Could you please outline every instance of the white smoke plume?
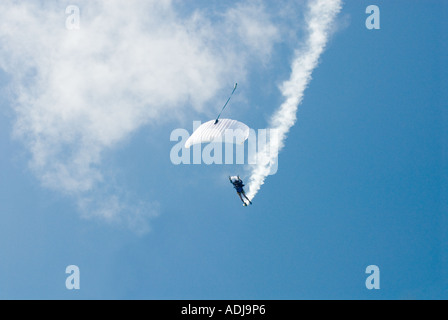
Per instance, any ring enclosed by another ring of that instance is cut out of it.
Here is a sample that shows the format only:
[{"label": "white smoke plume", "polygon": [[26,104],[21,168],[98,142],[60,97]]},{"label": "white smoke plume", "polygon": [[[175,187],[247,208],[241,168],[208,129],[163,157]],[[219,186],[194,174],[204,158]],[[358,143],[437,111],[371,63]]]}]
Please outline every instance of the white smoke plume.
[{"label": "white smoke plume", "polygon": [[[287,134],[296,121],[296,112],[303,99],[304,93],[311,80],[312,73],[319,63],[319,59],[326,46],[334,20],[341,9],[342,5],[341,0],[311,0],[309,4],[308,12],[306,16],[307,30],[307,38],[303,48],[297,51],[292,66],[292,72],[289,80],[284,82],[281,87],[281,91],[285,101],[274,114],[271,119],[270,127],[275,131],[278,136],[263,148],[257,152],[257,164],[251,168],[251,176],[249,180],[248,191],[248,198],[253,199],[263,185],[266,178],[270,173],[273,166],[277,160],[278,153],[283,147]],[[266,149],[270,146],[270,150]]]}]

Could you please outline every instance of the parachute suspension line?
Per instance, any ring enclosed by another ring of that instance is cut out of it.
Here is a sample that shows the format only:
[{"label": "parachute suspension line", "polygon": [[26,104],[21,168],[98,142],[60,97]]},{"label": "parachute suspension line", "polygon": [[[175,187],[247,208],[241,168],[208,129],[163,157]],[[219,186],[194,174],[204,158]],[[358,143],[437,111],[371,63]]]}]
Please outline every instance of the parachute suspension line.
[{"label": "parachute suspension line", "polygon": [[217,124],[222,113],[226,107],[234,93],[237,88],[237,84],[236,82],[233,90],[227,101],[223,107],[216,120],[214,124],[216,125]]}]

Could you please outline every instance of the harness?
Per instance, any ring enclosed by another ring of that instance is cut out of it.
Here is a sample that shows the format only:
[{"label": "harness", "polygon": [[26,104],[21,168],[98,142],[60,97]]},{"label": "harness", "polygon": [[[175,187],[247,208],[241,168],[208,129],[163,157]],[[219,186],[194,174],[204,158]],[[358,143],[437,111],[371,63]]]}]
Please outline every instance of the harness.
[{"label": "harness", "polygon": [[236,192],[241,192],[243,191],[243,187],[245,186],[241,180],[237,180],[231,183],[235,186],[233,187],[238,191]]}]

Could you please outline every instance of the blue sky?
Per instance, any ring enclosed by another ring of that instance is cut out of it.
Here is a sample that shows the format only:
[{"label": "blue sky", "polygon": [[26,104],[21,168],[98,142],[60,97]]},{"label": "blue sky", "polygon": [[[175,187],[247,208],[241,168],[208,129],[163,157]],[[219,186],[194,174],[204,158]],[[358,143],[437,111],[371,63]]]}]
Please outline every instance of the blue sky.
[{"label": "blue sky", "polygon": [[[281,10],[289,2],[257,1],[224,4],[218,1],[165,2],[167,22],[157,32],[171,34],[170,25],[200,13],[196,27],[206,35],[187,36],[180,32],[170,46],[180,49],[183,57],[170,53],[174,62],[161,71],[159,80],[173,85],[147,89],[154,79],[130,66],[111,74],[117,78],[98,87],[102,94],[80,94],[88,107],[116,100],[115,118],[106,119],[108,109],[82,109],[93,124],[86,127],[58,110],[66,110],[57,96],[48,95],[41,80],[48,76],[43,67],[64,66],[65,52],[48,62],[33,45],[21,47],[0,30],[0,85],[2,92],[0,106],[0,299],[384,299],[448,299],[447,141],[446,20],[447,5],[442,1],[346,1],[334,24],[334,30],[297,112],[297,119],[280,154],[277,175],[269,176],[249,208],[243,208],[226,176],[238,173],[248,178],[245,166],[172,165],[170,133],[179,127],[191,131],[193,120],[207,121],[216,115],[236,81],[240,87],[225,114],[258,129],[266,128],[272,114],[284,100],[277,86],[289,78],[291,61],[304,36],[304,2],[299,1],[290,15]],[[50,49],[64,29],[66,1],[55,1],[39,12],[62,13],[61,28],[52,39],[47,33],[54,19],[34,34]],[[80,34],[92,26],[96,16],[114,14],[112,4],[107,12],[79,1],[81,12]],[[368,291],[365,286],[365,268],[376,264],[381,270],[381,290]],[[365,8],[374,3],[381,9],[381,30],[367,30]],[[81,273],[81,290],[67,291],[65,267],[77,264]],[[116,68],[125,55],[99,55],[93,60]],[[107,46],[109,37],[122,29],[108,25],[94,40]],[[185,90],[183,70],[188,77],[197,71],[202,77]],[[255,33],[240,33],[238,22],[254,26]],[[127,29],[138,41],[153,34]],[[22,70],[23,60],[35,56],[36,64]],[[40,139],[49,147],[38,153],[34,142]],[[133,38],[118,44],[137,50]],[[142,103],[150,112],[128,106],[129,102]],[[202,55],[196,60],[182,60],[192,52]],[[56,93],[66,98],[63,85],[55,85]],[[51,176],[57,168],[64,168],[70,173]],[[33,13],[23,20],[34,27]],[[55,67],[54,77],[68,77]],[[83,86],[74,80],[69,84],[81,91]],[[256,10],[263,19],[262,23],[250,14]],[[86,83],[95,88],[104,78]],[[37,107],[39,117],[23,116],[32,112]],[[129,89],[120,79],[141,81],[131,82]],[[82,58],[72,64],[83,69]],[[79,49],[88,59],[92,51]],[[79,155],[81,165],[69,161]],[[12,16],[1,23],[15,23]],[[142,15],[153,16],[151,11],[143,11]],[[66,122],[53,125],[56,118]],[[30,75],[30,69],[42,77]]]}]

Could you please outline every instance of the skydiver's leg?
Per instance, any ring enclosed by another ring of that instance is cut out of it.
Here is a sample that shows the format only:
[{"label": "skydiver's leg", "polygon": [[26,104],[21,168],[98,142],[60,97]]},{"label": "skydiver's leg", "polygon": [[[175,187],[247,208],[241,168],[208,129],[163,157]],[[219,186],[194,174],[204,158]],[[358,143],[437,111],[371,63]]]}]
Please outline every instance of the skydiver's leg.
[{"label": "skydiver's leg", "polygon": [[237,193],[243,203],[245,204],[245,202],[242,197],[241,193]]},{"label": "skydiver's leg", "polygon": [[250,204],[252,204],[251,200],[248,198],[244,191],[243,192],[244,197],[248,200]]}]

